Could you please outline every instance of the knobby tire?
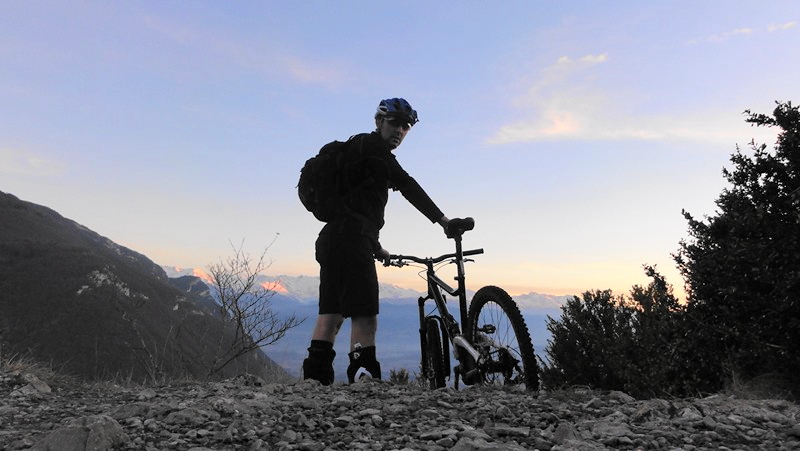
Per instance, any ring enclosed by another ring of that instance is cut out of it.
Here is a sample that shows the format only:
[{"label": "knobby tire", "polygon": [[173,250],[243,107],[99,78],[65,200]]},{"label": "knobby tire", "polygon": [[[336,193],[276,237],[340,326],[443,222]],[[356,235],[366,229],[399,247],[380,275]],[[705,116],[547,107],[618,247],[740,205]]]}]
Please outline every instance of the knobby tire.
[{"label": "knobby tire", "polygon": [[442,340],[438,322],[435,318],[428,317],[425,321],[426,333],[426,353],[428,373],[427,376],[430,388],[435,389],[445,387],[447,374],[445,372],[444,354],[442,344]]},{"label": "knobby tire", "polygon": [[[529,332],[518,306],[503,289],[493,286],[488,286],[480,289],[474,296],[470,304],[466,331],[469,341],[480,349],[489,350],[490,362],[480,368],[482,383],[489,384],[517,384],[524,383],[528,390],[537,390],[539,383],[538,366]],[[492,324],[497,330],[489,335],[479,331],[486,324]],[[510,348],[508,352],[495,346],[489,346],[487,338],[504,347]],[[519,362],[511,368],[508,357]]]}]

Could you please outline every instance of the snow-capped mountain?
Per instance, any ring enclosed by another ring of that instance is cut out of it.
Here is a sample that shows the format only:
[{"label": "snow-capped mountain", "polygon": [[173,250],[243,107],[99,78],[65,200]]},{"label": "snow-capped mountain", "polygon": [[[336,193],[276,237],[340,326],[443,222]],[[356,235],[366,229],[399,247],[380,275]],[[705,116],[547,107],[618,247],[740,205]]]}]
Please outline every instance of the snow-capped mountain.
[{"label": "snow-capped mountain", "polygon": [[513,298],[522,310],[533,309],[560,309],[567,301],[574,296],[568,295],[564,295],[560,296],[531,292],[526,294],[512,295]]},{"label": "snow-capped mountain", "polygon": [[[275,291],[272,308],[280,315],[291,314],[308,319],[297,327],[290,329],[280,341],[269,346],[268,355],[291,374],[297,374],[306,355],[306,349],[315,323],[314,319],[317,311],[319,276],[267,276],[259,277],[260,284]],[[416,299],[425,293],[381,282],[379,286],[381,301],[381,318],[391,318],[381,322],[377,339],[381,346],[382,364],[388,368],[405,368],[411,372],[417,371],[419,363],[419,343],[415,337],[420,326]],[[570,297],[531,293],[512,296],[521,308],[530,332],[536,352],[543,358],[545,346],[551,335],[546,327],[548,317],[559,318],[561,305]],[[196,268],[181,268],[162,266],[169,278],[188,276],[197,277],[209,284],[211,279],[204,270]],[[334,347],[337,353],[345,356],[349,351],[349,339],[338,339]],[[347,358],[335,361],[337,377],[342,378],[346,375]],[[349,337],[349,322],[345,322],[339,335]],[[472,297],[475,292],[468,292],[468,298]]]},{"label": "snow-capped mountain", "polygon": [[[319,285],[319,276],[293,276],[281,275],[275,276],[261,275],[258,280],[261,285],[282,295],[304,304],[314,304],[318,301]],[[572,296],[558,296],[531,292],[526,294],[512,295],[521,309],[558,309]],[[425,294],[419,291],[385,283],[379,283],[380,299],[390,303],[414,300]],[[170,278],[186,276],[194,276],[211,285],[211,278],[204,269],[196,268],[181,268],[173,266],[161,266]],[[470,297],[474,293],[469,293]]]},{"label": "snow-capped mountain", "polygon": [[[298,276],[276,275],[278,276],[261,275],[257,280],[259,284],[284,296],[304,304],[316,303],[318,299],[319,287],[319,276]],[[424,293],[418,291],[397,286],[391,284],[379,283],[380,297],[384,299],[416,299]],[[172,266],[162,266],[169,278],[175,278],[185,276],[193,276],[199,278],[208,284],[212,284],[212,279],[205,270],[198,268],[183,268]]]},{"label": "snow-capped mountain", "polygon": [[174,266],[162,266],[165,271],[168,277],[172,278],[176,278],[186,276],[194,276],[207,281],[210,282],[210,276],[203,270],[199,268],[185,268]]}]

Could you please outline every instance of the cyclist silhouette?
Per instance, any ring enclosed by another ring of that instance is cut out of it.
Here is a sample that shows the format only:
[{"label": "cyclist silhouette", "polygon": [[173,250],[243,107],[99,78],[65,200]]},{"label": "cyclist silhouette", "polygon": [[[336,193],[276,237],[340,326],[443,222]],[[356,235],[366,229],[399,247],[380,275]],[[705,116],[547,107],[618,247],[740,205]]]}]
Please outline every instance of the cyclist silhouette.
[{"label": "cyclist silhouette", "polygon": [[379,243],[379,232],[384,224],[384,212],[390,189],[399,191],[418,210],[433,223],[437,223],[446,229],[449,220],[414,179],[402,167],[392,152],[401,144],[413,125],[418,122],[418,114],[404,98],[392,98],[381,101],[374,116],[376,131],[356,135],[349,140],[344,156],[343,181],[339,189],[343,192],[344,206],[322,229],[316,242],[316,259],[320,266],[319,310],[307,357],[303,363],[303,379],[316,379],[326,386],[334,382],[333,361],[336,353],[332,347],[345,318],[351,318],[350,362],[347,371],[348,379],[351,383],[362,377],[381,378],[380,365],[376,357],[375,338],[378,326],[379,300],[376,259],[383,261],[390,255]]}]

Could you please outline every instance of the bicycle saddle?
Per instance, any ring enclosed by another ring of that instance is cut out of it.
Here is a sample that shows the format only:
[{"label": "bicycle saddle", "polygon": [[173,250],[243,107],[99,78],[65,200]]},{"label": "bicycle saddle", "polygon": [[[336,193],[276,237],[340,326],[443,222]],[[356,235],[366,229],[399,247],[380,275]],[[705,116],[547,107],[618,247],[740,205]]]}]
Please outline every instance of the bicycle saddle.
[{"label": "bicycle saddle", "polygon": [[465,218],[454,218],[450,220],[447,224],[445,228],[445,232],[448,238],[454,238],[462,236],[464,232],[474,229],[475,223],[474,219],[470,217]]}]

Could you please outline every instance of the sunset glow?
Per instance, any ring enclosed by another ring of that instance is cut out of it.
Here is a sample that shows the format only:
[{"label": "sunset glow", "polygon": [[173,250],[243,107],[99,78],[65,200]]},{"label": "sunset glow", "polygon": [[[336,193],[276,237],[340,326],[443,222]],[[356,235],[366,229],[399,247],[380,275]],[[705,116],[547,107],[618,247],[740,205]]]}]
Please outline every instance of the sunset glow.
[{"label": "sunset glow", "polygon": [[288,291],[280,282],[265,282],[261,284],[262,288],[269,291],[273,291],[277,293],[281,293],[285,294],[289,292]]},{"label": "sunset glow", "polygon": [[[473,216],[477,227],[465,236],[465,246],[486,248],[467,269],[471,286],[496,283],[515,293],[575,294],[595,288],[625,293],[635,284],[647,284],[642,265],[655,265],[680,294],[683,284],[671,256],[688,233],[683,209],[698,218],[714,213],[716,198],[726,186],[721,172],[738,146],[746,151],[751,141],[773,146],[775,130],[749,126],[742,111],[770,114],[777,100],[800,102],[800,63],[794,56],[800,46],[800,3],[795,1],[745,2],[709,1],[621,2],[407,2],[402,5],[354,0],[347,9],[336,2],[316,2],[311,9],[302,2],[86,2],[4,1],[0,29],[0,189],[24,200],[44,205],[88,228],[161,264],[205,269],[231,254],[231,243],[244,242],[244,251],[257,256],[267,248],[268,277],[317,275],[314,244],[322,224],[302,207],[295,192],[300,168],[324,143],[374,129],[373,114],[380,98],[403,96],[419,111],[420,120],[394,154],[448,217]],[[434,256],[452,251],[452,242],[394,191],[390,196],[380,243],[391,252]],[[380,268],[381,281],[418,288],[421,282],[412,268]],[[206,271],[197,269],[195,275],[209,281]],[[284,292],[281,282],[269,288]]]}]

